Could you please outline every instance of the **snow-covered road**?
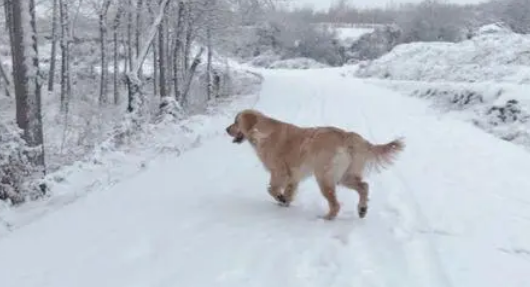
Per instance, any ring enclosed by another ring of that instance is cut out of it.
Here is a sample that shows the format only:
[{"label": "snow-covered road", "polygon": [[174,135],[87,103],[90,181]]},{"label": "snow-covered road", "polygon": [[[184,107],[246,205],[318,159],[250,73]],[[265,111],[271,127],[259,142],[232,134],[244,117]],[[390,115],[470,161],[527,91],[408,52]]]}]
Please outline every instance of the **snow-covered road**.
[{"label": "snow-covered road", "polygon": [[336,220],[329,222],[317,218],[328,208],[313,179],[301,184],[297,199],[289,209],[274,204],[266,191],[268,176],[248,145],[233,145],[230,138],[222,134],[177,158],[167,158],[151,165],[145,172],[108,190],[93,193],[0,239],[0,286],[5,287],[104,287],[179,287],[244,286],[331,287],[336,286],[447,287],[530,286],[530,177],[530,155],[520,148],[500,140],[460,121],[438,117],[424,102],[339,75],[340,68],[297,71],[264,71],[265,81],[256,108],[270,115],[301,125],[335,125],[359,132],[373,142],[385,142],[397,136],[404,136],[407,147],[394,166],[381,174],[368,177],[371,188],[369,213],[365,219],[359,219],[356,213],[357,193],[341,188],[338,193],[343,209]]}]

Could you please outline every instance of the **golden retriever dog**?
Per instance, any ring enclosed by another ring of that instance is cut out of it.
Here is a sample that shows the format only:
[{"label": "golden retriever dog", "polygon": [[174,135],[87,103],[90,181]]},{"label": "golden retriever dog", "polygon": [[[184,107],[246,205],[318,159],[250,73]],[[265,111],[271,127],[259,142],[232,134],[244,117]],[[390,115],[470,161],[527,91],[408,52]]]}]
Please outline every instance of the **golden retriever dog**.
[{"label": "golden retriever dog", "polygon": [[301,127],[272,118],[256,110],[246,109],[236,115],[234,123],[226,128],[226,132],[232,137],[234,143],[241,143],[247,140],[255,151],[258,157],[270,174],[268,192],[280,205],[287,206],[294,200],[299,182],[313,175],[318,183],[321,192],[329,204],[329,211],[323,218],[330,220],[334,219],[340,211],[340,205],[336,196],[336,186],[340,185],[357,191],[359,195],[359,200],[357,208],[359,217],[363,218],[367,215],[369,186],[363,178],[367,172],[374,169],[378,171],[391,165],[394,161],[396,155],[406,147],[401,138],[385,144],[372,144],[356,133],[347,131],[334,127]]}]

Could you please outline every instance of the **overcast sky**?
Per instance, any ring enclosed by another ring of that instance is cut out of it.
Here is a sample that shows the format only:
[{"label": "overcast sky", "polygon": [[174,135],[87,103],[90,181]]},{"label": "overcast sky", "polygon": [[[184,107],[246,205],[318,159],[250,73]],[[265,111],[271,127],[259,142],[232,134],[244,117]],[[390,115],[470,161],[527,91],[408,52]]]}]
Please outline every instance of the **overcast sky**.
[{"label": "overcast sky", "polygon": [[[351,3],[360,8],[384,7],[388,3],[392,1],[395,3],[415,3],[423,1],[421,0],[350,0]],[[300,5],[309,5],[316,9],[325,9],[329,8],[330,4],[337,0],[287,0],[292,1]],[[465,4],[472,3],[476,3],[483,2],[483,0],[447,0],[448,2]]]}]

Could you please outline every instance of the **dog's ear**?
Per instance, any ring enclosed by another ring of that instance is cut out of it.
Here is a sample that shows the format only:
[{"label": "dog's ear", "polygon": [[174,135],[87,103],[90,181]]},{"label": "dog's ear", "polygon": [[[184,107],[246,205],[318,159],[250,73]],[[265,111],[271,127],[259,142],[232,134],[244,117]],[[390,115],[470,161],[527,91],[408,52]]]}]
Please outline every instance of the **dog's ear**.
[{"label": "dog's ear", "polygon": [[258,119],[258,116],[252,113],[243,113],[242,115],[241,113],[240,119],[241,129],[246,132],[250,131],[257,123]]}]

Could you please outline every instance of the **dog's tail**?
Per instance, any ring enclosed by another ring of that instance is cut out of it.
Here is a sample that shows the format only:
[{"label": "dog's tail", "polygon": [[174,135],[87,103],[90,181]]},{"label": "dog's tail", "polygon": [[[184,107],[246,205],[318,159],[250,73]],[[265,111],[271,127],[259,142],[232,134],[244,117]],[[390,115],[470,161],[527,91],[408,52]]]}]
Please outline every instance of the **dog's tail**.
[{"label": "dog's tail", "polygon": [[386,144],[374,144],[367,142],[368,146],[368,154],[366,160],[366,166],[367,171],[374,171],[379,172],[393,164],[398,154],[404,150],[405,146],[404,139],[402,138],[398,138]]}]

